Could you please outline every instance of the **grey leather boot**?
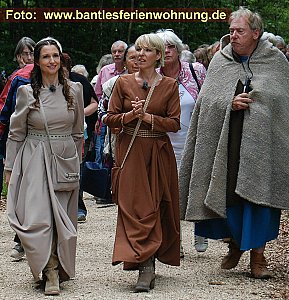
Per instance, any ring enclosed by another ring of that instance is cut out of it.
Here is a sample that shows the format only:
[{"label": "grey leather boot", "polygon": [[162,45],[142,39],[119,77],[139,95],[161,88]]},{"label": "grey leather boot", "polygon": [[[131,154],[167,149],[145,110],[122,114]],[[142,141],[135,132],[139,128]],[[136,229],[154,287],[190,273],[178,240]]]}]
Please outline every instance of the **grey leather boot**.
[{"label": "grey leather boot", "polygon": [[154,288],[155,282],[155,261],[153,257],[152,257],[145,261],[146,262],[140,264],[139,269],[139,275],[136,286],[135,287],[135,292],[149,292],[149,290]]}]

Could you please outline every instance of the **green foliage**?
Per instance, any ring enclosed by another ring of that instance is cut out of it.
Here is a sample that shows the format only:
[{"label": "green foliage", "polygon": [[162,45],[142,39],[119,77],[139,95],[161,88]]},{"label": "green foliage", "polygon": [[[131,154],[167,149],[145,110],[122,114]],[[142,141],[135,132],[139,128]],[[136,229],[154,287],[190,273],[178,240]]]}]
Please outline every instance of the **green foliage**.
[{"label": "green foliage", "polygon": [[4,177],[3,182],[3,186],[1,196],[4,198],[8,197],[7,196],[7,185]]},{"label": "green foliage", "polygon": [[[172,28],[179,37],[193,50],[203,43],[210,44],[218,40],[228,32],[228,24],[221,22],[210,23],[172,22],[167,23],[163,22],[155,23],[151,22],[135,23],[123,22],[119,23],[115,22],[59,23],[28,23],[22,22],[16,23],[0,23],[0,71],[6,69],[9,74],[15,69],[16,65],[13,61],[13,57],[14,49],[19,39],[23,36],[29,36],[36,41],[47,36],[52,36],[58,39],[62,44],[64,51],[68,52],[72,55],[73,63],[78,64],[84,64],[89,72],[91,79],[95,74],[95,69],[101,56],[110,52],[111,44],[115,41],[121,39],[129,43],[134,42],[137,37],[142,34],[155,31],[161,28]],[[47,0],[1,0],[0,7],[27,7],[31,8],[36,7],[66,7],[77,8],[81,7],[94,8],[146,8],[228,8],[234,10],[243,5],[254,11],[258,11],[263,18],[265,25],[265,30],[282,36],[288,44],[289,40],[288,23],[289,25],[289,0],[273,0],[269,1],[261,0],[200,0],[196,1],[190,0],[129,0],[98,0],[94,1],[82,0]]]},{"label": "green foliage", "polygon": [[7,3],[4,1],[0,1],[0,8],[7,8]]},{"label": "green foliage", "polygon": [[248,0],[248,4],[251,9],[255,11],[258,11],[263,18],[265,29],[265,31],[271,32],[277,35],[281,35],[288,43],[289,37],[288,27],[289,21],[289,0],[278,1],[278,0],[269,1],[259,0]]}]

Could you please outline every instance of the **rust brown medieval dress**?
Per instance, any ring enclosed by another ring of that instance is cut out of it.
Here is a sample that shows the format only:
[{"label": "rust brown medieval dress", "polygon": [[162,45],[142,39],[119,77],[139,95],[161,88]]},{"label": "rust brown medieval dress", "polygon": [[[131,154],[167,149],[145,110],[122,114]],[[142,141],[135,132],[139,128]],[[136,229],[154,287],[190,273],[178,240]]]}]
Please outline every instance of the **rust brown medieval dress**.
[{"label": "rust brown medieval dress", "polygon": [[[163,263],[176,266],[180,264],[180,232],[178,178],[175,157],[169,137],[163,133],[179,131],[180,103],[177,83],[174,79],[163,77],[155,88],[148,106],[146,112],[153,115],[153,126],[142,121],[140,129],[155,133],[161,133],[159,137],[143,137],[137,136],[131,149],[123,168],[119,183],[117,224],[112,264],[117,264],[124,261],[124,269],[134,269],[141,263],[153,256]],[[145,100],[149,91],[141,88],[135,80],[135,74],[121,76],[117,81],[110,100],[108,113],[105,122],[111,127],[121,127],[121,119],[123,114],[132,110],[131,101],[138,97]],[[120,166],[133,136],[122,131],[117,137],[116,150],[116,165]],[[134,120],[124,126],[134,129],[138,120]]]}]

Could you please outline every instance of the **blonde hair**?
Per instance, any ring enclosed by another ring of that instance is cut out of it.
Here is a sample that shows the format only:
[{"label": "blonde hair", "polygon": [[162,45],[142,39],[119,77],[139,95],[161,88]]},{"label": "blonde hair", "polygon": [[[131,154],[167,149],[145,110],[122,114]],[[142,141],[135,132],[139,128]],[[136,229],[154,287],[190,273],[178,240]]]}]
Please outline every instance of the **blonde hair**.
[{"label": "blonde hair", "polygon": [[157,52],[161,54],[161,58],[157,61],[156,67],[164,66],[165,48],[163,40],[156,34],[155,33],[151,33],[149,34],[145,34],[138,37],[135,43],[136,48],[141,47],[141,48],[146,47],[155,49]]}]

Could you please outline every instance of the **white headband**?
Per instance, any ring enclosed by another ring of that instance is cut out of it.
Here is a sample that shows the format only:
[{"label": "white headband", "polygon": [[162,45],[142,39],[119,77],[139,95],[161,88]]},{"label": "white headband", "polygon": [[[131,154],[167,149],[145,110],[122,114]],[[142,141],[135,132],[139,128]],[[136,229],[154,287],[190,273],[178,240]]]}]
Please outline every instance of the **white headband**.
[{"label": "white headband", "polygon": [[40,43],[41,42],[46,41],[50,41],[51,40],[55,42],[58,46],[60,50],[61,54],[62,52],[62,47],[58,40],[55,39],[51,37],[47,37],[45,38],[44,38],[39,41],[38,41],[36,45]]}]

